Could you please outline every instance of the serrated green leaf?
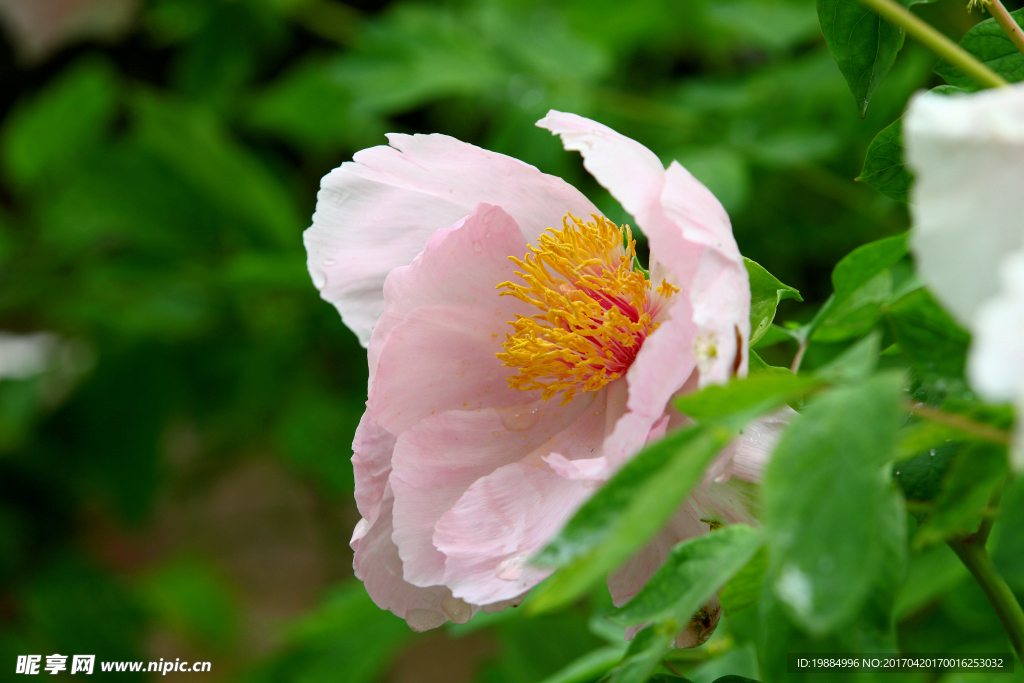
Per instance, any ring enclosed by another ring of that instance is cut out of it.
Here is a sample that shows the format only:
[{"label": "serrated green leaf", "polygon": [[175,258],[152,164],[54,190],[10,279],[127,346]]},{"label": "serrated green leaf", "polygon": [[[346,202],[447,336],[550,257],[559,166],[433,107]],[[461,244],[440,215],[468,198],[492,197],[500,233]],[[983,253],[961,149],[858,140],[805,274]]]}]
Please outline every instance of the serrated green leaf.
[{"label": "serrated green leaf", "polygon": [[534,560],[537,565],[563,567],[533,595],[527,606],[528,611],[541,612],[566,604],[582,594],[635,552],[660,528],[699,479],[706,466],[735,434],[735,430],[719,424],[706,423],[673,432],[645,449],[620,469],[618,473],[581,508],[560,533]]},{"label": "serrated green leaf", "polygon": [[750,313],[751,327],[750,345],[754,344],[766,333],[774,319],[778,304],[785,299],[793,299],[797,301],[804,301],[797,290],[784,284],[772,275],[760,265],[750,259],[744,258],[750,281],[751,297],[751,309]]},{"label": "serrated green leaf", "polygon": [[636,624],[648,621],[660,621],[671,616],[681,623],[686,623],[692,616],[717,590],[747,563],[764,542],[762,530],[738,524],[728,526],[711,533],[683,541],[674,547],[665,561],[638,594],[622,607],[611,613],[611,618],[625,624]]},{"label": "serrated green leaf", "polygon": [[892,458],[901,414],[900,405],[903,375],[884,372],[860,384],[836,388],[816,398],[782,436],[765,473],[764,509],[772,558],[773,589],[787,605],[795,621],[810,632],[821,635],[837,631],[860,611],[884,566],[884,555],[877,541],[878,528],[891,523],[892,507],[899,504],[898,493],[886,474],[885,465]]},{"label": "serrated green leaf", "polygon": [[905,355],[920,372],[927,376],[936,375],[949,378],[963,378],[967,350],[971,337],[951,318],[926,289],[918,289],[905,296],[887,308],[886,315],[893,333]]},{"label": "serrated green leaf", "polygon": [[863,168],[856,180],[870,185],[886,196],[897,201],[906,202],[909,189],[913,181],[912,172],[905,167],[902,139],[902,118],[895,121],[877,134],[868,147]]},{"label": "serrated green leaf", "polygon": [[675,620],[664,624],[657,624],[643,629],[636,635],[620,665],[612,674],[607,683],[646,683],[670,648],[679,627]]},{"label": "serrated green leaf", "polygon": [[767,372],[754,374],[746,378],[735,378],[725,385],[711,385],[699,391],[679,397],[675,402],[676,408],[695,420],[710,420],[723,418],[744,413],[764,414],[817,388],[822,384],[822,380],[812,377],[799,377],[782,368],[783,372]]},{"label": "serrated green leaf", "polygon": [[[974,25],[963,37],[959,43],[961,47],[1010,83],[1024,80],[1024,55],[1017,48],[998,24],[993,17]],[[980,90],[981,86],[955,66],[941,60],[935,68],[935,73],[941,76],[950,84],[971,92]],[[1009,13],[1020,26],[1024,20],[1024,8]]]}]

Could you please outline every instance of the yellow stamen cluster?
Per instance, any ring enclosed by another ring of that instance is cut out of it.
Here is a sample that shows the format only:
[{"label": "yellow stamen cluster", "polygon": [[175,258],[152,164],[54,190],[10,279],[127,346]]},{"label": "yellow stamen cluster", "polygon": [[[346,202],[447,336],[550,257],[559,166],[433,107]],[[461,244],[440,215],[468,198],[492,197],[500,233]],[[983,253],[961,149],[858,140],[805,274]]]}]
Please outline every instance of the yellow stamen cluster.
[{"label": "yellow stamen cluster", "polygon": [[[562,230],[548,228],[524,259],[509,257],[522,271],[516,273],[526,284],[500,283],[501,295],[511,295],[541,310],[531,317],[517,315],[498,359],[519,372],[509,377],[511,387],[522,390],[541,390],[544,401],[563,391],[562,405],[569,404],[577,390],[594,391],[623,375],[644,340],[659,324],[652,320],[655,306],[650,295],[651,285],[642,272],[634,269],[635,243],[628,225],[621,228],[596,213],[588,223],[569,214],[564,218]],[[665,299],[680,290],[665,282],[656,291]]]}]

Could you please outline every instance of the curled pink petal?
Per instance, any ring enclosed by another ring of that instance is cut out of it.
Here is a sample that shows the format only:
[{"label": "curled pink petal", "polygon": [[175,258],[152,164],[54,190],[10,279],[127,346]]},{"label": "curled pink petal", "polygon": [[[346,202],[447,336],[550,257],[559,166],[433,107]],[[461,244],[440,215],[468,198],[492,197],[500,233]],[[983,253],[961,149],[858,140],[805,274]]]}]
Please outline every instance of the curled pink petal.
[{"label": "curled pink petal", "polygon": [[385,278],[394,269],[412,262],[434,232],[449,227],[483,203],[501,206],[518,224],[530,241],[550,226],[558,226],[568,210],[584,217],[597,210],[588,199],[567,183],[518,160],[464,143],[444,135],[416,135],[388,134],[389,145],[365,149],[323,178],[312,225],[304,234],[310,274],[322,297],[336,306],[343,319],[365,347],[384,308],[383,289]]},{"label": "curled pink petal", "polygon": [[509,599],[523,593],[548,575],[551,571],[532,567],[528,562],[593,492],[598,482],[560,477],[543,459],[552,452],[567,453],[581,458],[600,457],[606,427],[609,391],[601,390],[577,420],[526,457],[477,480],[437,524],[432,543],[446,556],[444,582],[457,597],[480,604]]},{"label": "curled pink petal", "polygon": [[404,581],[401,562],[396,548],[391,539],[393,498],[389,486],[384,493],[377,517],[372,523],[364,519],[357,525],[351,544],[355,554],[353,565],[356,577],[363,581],[369,595],[380,608],[388,610],[403,619],[407,619],[414,630],[420,631],[439,626],[446,622],[449,618],[442,606],[442,601],[452,596],[450,590],[444,586],[416,587]]},{"label": "curled pink petal", "polygon": [[526,404],[539,398],[531,393],[510,390],[507,383],[508,369],[495,357],[508,330],[508,323],[516,314],[531,315],[530,307],[512,297],[501,297],[495,285],[514,276],[514,265],[507,256],[526,251],[526,243],[514,220],[500,208],[483,204],[451,228],[435,234],[415,262],[392,272],[385,287],[388,305],[369,346],[372,374],[367,409],[377,424],[397,435],[428,415],[451,410],[464,410]]},{"label": "curled pink petal", "polygon": [[711,192],[675,161],[666,172],[655,155],[638,143],[598,123],[573,114],[552,111],[536,125],[560,135],[566,149],[578,151],[583,155],[585,168],[636,218],[638,225],[649,238],[652,262],[672,274],[672,282],[683,289],[683,294],[689,299],[697,332],[690,345],[701,372],[701,385],[726,381],[731,375],[746,373],[749,332],[749,280],[725,211]]},{"label": "curled pink petal", "polygon": [[500,467],[520,460],[572,425],[593,400],[590,395],[565,406],[537,401],[522,407],[468,411],[450,411],[425,418],[402,434],[395,449],[390,483],[395,497],[393,538],[403,562],[405,580],[415,585],[431,585],[444,582],[445,555],[432,544],[435,524],[477,480],[490,474]]},{"label": "curled pink petal", "polygon": [[358,510],[364,519],[371,523],[375,520],[378,514],[391,469],[392,454],[395,444],[395,437],[377,425],[364,413],[357,428],[352,445],[353,453],[352,459],[355,482],[355,497]]}]

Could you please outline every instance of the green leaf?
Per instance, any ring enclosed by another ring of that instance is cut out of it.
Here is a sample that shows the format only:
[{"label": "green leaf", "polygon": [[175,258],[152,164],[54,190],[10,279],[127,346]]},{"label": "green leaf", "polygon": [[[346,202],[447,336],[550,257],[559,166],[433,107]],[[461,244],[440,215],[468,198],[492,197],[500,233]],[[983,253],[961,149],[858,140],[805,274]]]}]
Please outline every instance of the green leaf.
[{"label": "green leaf", "polygon": [[776,344],[788,341],[800,342],[795,331],[773,324],[768,327],[763,335],[751,348],[757,349],[770,347]]},{"label": "green leaf", "polygon": [[619,667],[613,673],[606,683],[645,683],[669,650],[679,627],[673,619],[667,623],[650,626],[637,633]]},{"label": "green leaf", "polygon": [[768,556],[766,548],[762,547],[752,557],[745,566],[726,583],[718,593],[719,599],[724,611],[727,616],[756,603],[761,594],[768,565]]},{"label": "green leaf", "polygon": [[752,348],[749,352],[749,377],[756,377],[762,375],[791,376],[795,376],[793,372],[788,368],[768,365]]},{"label": "green leaf", "polygon": [[882,317],[882,307],[891,301],[893,293],[893,278],[890,270],[886,269],[878,273],[864,284],[855,290],[845,299],[829,307],[828,314],[817,329],[812,338],[815,342],[836,343],[860,337],[866,334],[876,326]]},{"label": "green leaf", "polygon": [[161,623],[192,642],[223,647],[235,633],[238,625],[238,610],[229,585],[217,575],[216,568],[196,560],[176,560],[159,567],[141,581],[140,592],[144,602]]},{"label": "green leaf", "polygon": [[997,521],[994,530],[994,549],[992,553],[993,562],[1011,587],[1019,594],[1024,592],[1024,534],[1020,533],[1024,526],[1024,477],[1019,476],[1008,485],[1001,498]]},{"label": "green leaf", "polygon": [[861,339],[837,357],[816,371],[815,376],[830,382],[840,382],[866,379],[877,367],[880,352],[881,334],[876,331]]},{"label": "green leaf", "polygon": [[[904,40],[904,30],[887,22],[871,9],[857,0],[816,0],[818,17],[827,46],[853,94],[861,117],[865,117],[870,99],[894,63]],[[903,6],[909,6],[920,0],[902,0]]]},{"label": "green leaf", "polygon": [[548,678],[544,679],[541,683],[587,683],[600,677],[621,661],[624,655],[624,647],[610,646],[589,652],[571,663]]},{"label": "green leaf", "polygon": [[541,612],[566,604],[582,594],[630,556],[657,532],[700,478],[706,466],[735,434],[735,430],[711,423],[693,426],[674,432],[645,449],[620,469],[618,473],[581,508],[560,533],[533,561],[540,566],[564,566],[534,594],[526,607],[532,612]]},{"label": "green leaf", "polygon": [[746,378],[735,378],[725,385],[711,385],[699,391],[679,397],[675,402],[676,408],[689,417],[701,421],[718,419],[745,413],[764,414],[817,388],[822,384],[820,378],[795,376],[788,371],[782,372],[767,372],[754,374]]},{"label": "green leaf", "polygon": [[972,533],[980,522],[982,513],[988,506],[993,493],[1002,482],[1007,470],[1006,446],[980,441],[966,444],[955,451],[950,466],[941,481],[938,493],[934,498],[935,509],[922,523],[913,539],[914,548],[919,548],[957,536]]},{"label": "green leaf", "polygon": [[853,655],[874,652],[898,652],[893,626],[892,606],[903,577],[905,561],[905,517],[898,500],[893,500],[874,535],[873,544],[880,558],[878,571],[873,574],[864,603],[843,627],[827,635],[809,633],[792,621],[790,608],[777,595],[773,588],[779,578],[774,569],[766,582],[759,609],[760,632],[758,649],[761,675],[765,680],[792,683],[807,681],[839,683],[864,681],[864,675],[840,670],[830,670],[823,676],[820,672],[788,673],[787,655],[794,652],[819,653],[845,653]]},{"label": "green leaf", "polygon": [[897,201],[906,202],[909,189],[913,181],[913,176],[910,170],[905,167],[902,139],[902,118],[895,121],[877,134],[868,147],[863,168],[856,180],[870,185],[886,196]]},{"label": "green leaf", "polygon": [[939,376],[949,378],[963,378],[967,351],[971,336],[959,326],[934,299],[926,289],[917,289],[887,308],[886,316],[894,335],[908,359],[925,376]]},{"label": "green leaf", "polygon": [[892,456],[901,415],[902,374],[884,372],[858,385],[840,387],[818,397],[782,436],[765,473],[764,501],[774,579],[773,589],[787,605],[797,623],[813,634],[827,634],[840,628],[861,610],[884,565],[885,555],[877,540],[878,529],[891,523],[893,506],[900,507],[898,494],[884,468]]},{"label": "green leaf", "polygon": [[369,683],[380,679],[401,648],[413,635],[404,621],[374,605],[361,582],[351,581],[333,590],[322,604],[304,616],[290,628],[278,658],[265,665],[266,681],[318,681],[337,680],[339,671],[343,671],[345,683]]},{"label": "green leaf", "polygon": [[142,146],[159,157],[191,183],[193,187],[218,205],[244,219],[258,230],[267,242],[274,246],[295,244],[303,224],[287,190],[253,153],[233,140],[218,120],[208,112],[186,102],[148,92],[139,92],[135,100],[136,126],[135,135]]},{"label": "green leaf", "polygon": [[[889,299],[892,291],[892,279],[887,270],[907,255],[906,233],[898,235],[865,244],[846,255],[834,268],[832,278],[834,293],[808,325],[801,329],[802,334],[823,341],[836,341],[867,332],[878,318],[880,305]],[[830,325],[840,328],[833,331],[819,329]]]},{"label": "green leaf", "polygon": [[683,541],[674,547],[666,560],[637,595],[625,605],[612,613],[611,618],[626,624],[636,624],[648,621],[660,621],[671,616],[685,624],[699,608],[727,581],[737,572],[743,568],[764,542],[763,531],[739,524],[727,526],[712,533]]},{"label": "green leaf", "polygon": [[797,290],[784,284],[772,275],[760,265],[750,259],[744,258],[750,281],[751,297],[751,309],[750,313],[751,327],[750,345],[756,343],[768,330],[775,317],[777,306],[783,299],[794,299],[798,301],[804,301]]},{"label": "green leaf", "polygon": [[940,491],[940,484],[961,444],[957,442],[949,442],[920,452],[913,458],[897,463],[895,474],[897,480],[907,499],[915,501],[932,501]]},{"label": "green leaf", "polygon": [[[1024,80],[1024,55],[1016,47],[998,24],[993,17],[977,24],[968,31],[958,43],[962,48],[979,59],[984,64],[1011,83]],[[971,92],[980,90],[981,86],[955,66],[940,60],[934,71],[950,84]],[[1024,8],[1010,13],[1019,26],[1024,18]]]},{"label": "green leaf", "polygon": [[936,544],[911,558],[908,567],[906,579],[901,587],[894,606],[895,617],[899,621],[917,612],[944,595],[969,576],[967,569],[947,544]]},{"label": "green leaf", "polygon": [[884,270],[897,263],[907,254],[906,233],[868,243],[852,251],[839,262],[833,271],[832,278],[836,301],[834,305],[840,304]]},{"label": "green leaf", "polygon": [[47,172],[75,157],[83,150],[99,142],[116,113],[118,92],[117,74],[107,62],[88,57],[64,71],[32,98],[19,102],[15,109],[5,120],[0,141],[3,164],[9,178],[20,187],[37,181]]}]

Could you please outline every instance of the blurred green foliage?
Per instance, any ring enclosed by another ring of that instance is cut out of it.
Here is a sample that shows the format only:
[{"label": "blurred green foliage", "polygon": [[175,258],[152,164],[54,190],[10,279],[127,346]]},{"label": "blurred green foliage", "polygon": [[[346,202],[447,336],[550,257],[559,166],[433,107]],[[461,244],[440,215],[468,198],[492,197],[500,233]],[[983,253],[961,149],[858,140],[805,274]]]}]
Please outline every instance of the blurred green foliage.
[{"label": "blurred green foliage", "polygon": [[[809,304],[781,303],[780,319],[803,322],[831,290],[831,267],[856,246],[904,230],[907,208],[854,179],[874,136],[898,117],[911,91],[938,84],[932,57],[914,44],[906,45],[862,120],[822,36],[809,0],[466,0],[445,2],[421,0],[153,0],[142,4],[133,31],[114,44],[72,44],[42,64],[21,64],[10,42],[0,45],[0,332],[50,332],[61,341],[44,372],[0,380],[0,673],[8,678],[18,653],[96,654],[100,660],[180,658],[213,661],[208,680],[499,683],[591,681],[623,652],[622,629],[602,620],[606,597],[554,616],[481,615],[468,626],[421,636],[373,605],[351,573],[348,535],[355,520],[349,445],[365,399],[366,355],[330,306],[318,300],[305,270],[301,231],[309,224],[319,178],[361,148],[384,143],[385,131],[440,132],[523,159],[580,187],[614,220],[630,220],[556,140],[532,126],[550,107],[592,117],[685,164],[728,208],[742,252],[803,294]],[[939,565],[927,549],[910,559],[910,574],[932,581],[901,600],[900,645],[926,652],[985,647],[1000,635],[985,598],[956,570],[928,572]],[[715,640],[675,662],[699,683],[728,674],[757,676],[751,644],[761,636],[750,609],[726,616]],[[928,5],[929,18],[957,38],[971,26],[961,1]],[[871,327],[851,304],[818,332],[838,342]],[[902,293],[893,268],[863,302],[895,301]],[[1004,534],[996,562],[1020,566],[1019,538]],[[896,304],[889,315],[926,315],[930,309]],[[790,341],[764,353],[792,353]],[[593,650],[586,667],[573,660]]]}]

